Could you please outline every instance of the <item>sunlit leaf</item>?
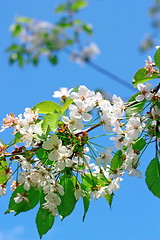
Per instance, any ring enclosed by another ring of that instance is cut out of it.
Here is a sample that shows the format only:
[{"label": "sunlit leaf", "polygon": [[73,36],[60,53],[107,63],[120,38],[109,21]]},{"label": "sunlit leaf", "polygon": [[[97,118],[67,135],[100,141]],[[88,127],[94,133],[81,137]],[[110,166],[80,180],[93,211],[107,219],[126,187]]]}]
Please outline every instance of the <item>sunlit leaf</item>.
[{"label": "sunlit leaf", "polygon": [[58,125],[59,115],[58,115],[54,113],[47,113],[44,117],[43,122],[44,120],[44,123],[48,125],[52,131],[56,131],[54,130],[56,129]]},{"label": "sunlit leaf", "polygon": [[132,80],[132,84],[133,83],[135,87],[139,84],[137,83],[143,83],[153,79],[155,79],[159,77],[159,74],[157,73],[153,73],[153,74],[152,76],[148,76],[148,73],[146,69],[144,68],[142,68],[138,70],[135,74]]},{"label": "sunlit leaf", "polygon": [[61,108],[61,112],[64,113],[73,102],[73,99],[67,98],[64,104]]},{"label": "sunlit leaf", "polygon": [[157,67],[160,69],[160,48],[158,48],[154,56],[154,61]]},{"label": "sunlit leaf", "polygon": [[111,165],[110,166],[111,170],[115,170],[119,168],[123,163],[122,155],[122,151],[120,150],[118,151],[117,151],[111,161]]},{"label": "sunlit leaf", "polygon": [[146,183],[149,189],[153,194],[159,198],[160,198],[160,164],[158,158],[154,158],[149,164],[146,170],[145,176],[146,174]]},{"label": "sunlit leaf", "polygon": [[0,160],[0,184],[2,184],[6,182],[7,180],[7,173],[6,172],[7,162],[4,158],[3,160]]},{"label": "sunlit leaf", "polygon": [[66,10],[66,6],[67,8],[66,4],[61,4],[57,6],[55,10],[56,13],[60,13]]},{"label": "sunlit leaf", "polygon": [[16,17],[16,21],[20,23],[29,23],[33,20],[27,17],[21,17],[23,16],[19,17]]},{"label": "sunlit leaf", "polygon": [[77,11],[85,7],[86,7],[87,3],[85,0],[78,0],[74,1],[71,7],[72,12],[73,11]]},{"label": "sunlit leaf", "polygon": [[34,110],[38,109],[38,112],[43,114],[50,113],[58,112],[56,113],[60,112],[61,108],[58,104],[52,101],[45,101],[41,102],[35,105],[32,109]]}]

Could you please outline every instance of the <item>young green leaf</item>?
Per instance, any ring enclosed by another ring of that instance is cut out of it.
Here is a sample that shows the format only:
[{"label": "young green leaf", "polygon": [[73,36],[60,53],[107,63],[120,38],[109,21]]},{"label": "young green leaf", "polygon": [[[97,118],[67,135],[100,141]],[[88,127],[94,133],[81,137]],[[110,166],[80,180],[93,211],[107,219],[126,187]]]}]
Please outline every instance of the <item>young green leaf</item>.
[{"label": "young green leaf", "polygon": [[71,214],[74,209],[76,202],[77,202],[74,193],[74,191],[76,183],[76,178],[70,175],[63,175],[60,179],[60,183],[64,188],[64,195],[62,196],[60,195],[61,200],[61,204],[58,207],[59,214],[60,214],[62,219],[63,219],[67,216]]},{"label": "young green leaf", "polygon": [[56,13],[61,13],[65,11],[67,6],[66,4],[61,4],[57,6],[55,10]]},{"label": "young green leaf", "polygon": [[33,20],[32,19],[25,17],[16,17],[16,21],[20,23],[29,23]]},{"label": "young green leaf", "polygon": [[123,163],[122,155],[122,151],[120,150],[116,152],[111,162],[110,168],[113,170],[115,170],[119,168]]},{"label": "young green leaf", "polygon": [[2,184],[6,182],[7,181],[7,177],[6,170],[5,170],[7,166],[7,162],[4,158],[3,160],[0,160],[0,184]]},{"label": "young green leaf", "polygon": [[58,104],[52,101],[45,101],[41,102],[35,105],[32,109],[34,110],[39,109],[39,110],[38,112],[42,114],[51,113],[58,112],[56,113],[60,112],[61,108]]},{"label": "young green leaf", "polygon": [[67,98],[64,104],[61,108],[61,113],[64,113],[73,102],[73,99]]},{"label": "young green leaf", "polygon": [[47,113],[44,117],[43,122],[44,120],[45,124],[47,124],[52,131],[56,131],[54,130],[56,129],[58,125],[59,115],[58,115],[54,113]]},{"label": "young green leaf", "polygon": [[159,198],[160,198],[160,164],[158,158],[154,158],[149,164],[146,170],[145,177],[146,175],[146,183],[149,189],[153,194]]},{"label": "young green leaf", "polygon": [[85,0],[78,0],[74,1],[71,7],[71,10],[74,11],[78,11],[83,8],[86,7],[87,3]]},{"label": "young green leaf", "polygon": [[88,190],[91,190],[91,188],[96,186],[97,184],[97,179],[94,175],[93,177],[89,172],[89,174],[85,174],[81,176],[82,180],[83,183]]}]

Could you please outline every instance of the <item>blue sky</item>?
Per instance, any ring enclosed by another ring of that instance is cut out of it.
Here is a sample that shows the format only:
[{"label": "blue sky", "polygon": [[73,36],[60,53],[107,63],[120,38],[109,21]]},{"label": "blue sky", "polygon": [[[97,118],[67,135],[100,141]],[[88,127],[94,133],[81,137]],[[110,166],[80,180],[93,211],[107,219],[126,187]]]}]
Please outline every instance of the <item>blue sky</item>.
[{"label": "blue sky", "polygon": [[[65,53],[61,53],[59,64],[55,67],[51,66],[44,58],[40,63],[39,66],[35,68],[29,65],[20,70],[16,65],[9,66],[5,50],[13,41],[8,30],[15,17],[20,15],[32,17],[43,20],[54,22],[55,18],[53,11],[54,7],[58,1],[42,0],[37,1],[27,0],[16,0],[12,1],[6,0],[1,3],[1,14],[0,18],[1,22],[0,33],[1,37],[0,52],[1,89],[0,100],[1,104],[0,119],[4,118],[6,114],[12,112],[16,114],[22,113],[25,107],[32,107],[37,103],[44,100],[52,100],[53,91],[60,87],[65,86],[69,88],[75,85],[84,85],[93,90],[98,88],[102,88],[111,95],[115,94],[124,98],[130,97],[133,92],[95,71],[87,66],[80,66],[70,61]],[[159,218],[160,206],[160,200],[152,195],[146,187],[144,179],[144,171],[150,161],[154,156],[153,146],[151,146],[141,160],[141,164],[140,168],[143,173],[142,179],[138,179],[131,177],[125,177],[120,189],[115,195],[111,211],[103,198],[96,201],[92,201],[88,214],[84,223],[82,222],[83,210],[82,202],[78,203],[74,212],[62,222],[57,219],[53,228],[43,239],[48,240],[56,239],[63,240],[95,240],[99,239],[104,240],[160,240]],[[132,1],[125,0],[121,1],[114,0],[110,1],[98,0],[93,1],[89,0],[89,6],[79,16],[84,20],[93,24],[95,30],[93,40],[98,45],[101,50],[101,54],[94,62],[105,68],[129,82],[130,82],[137,69],[144,66],[144,61],[148,57],[144,54],[139,53],[138,46],[145,34],[151,31],[149,17],[147,12],[153,1],[150,0]],[[37,209],[20,215],[15,217],[11,214],[3,215],[3,212],[7,209],[8,195],[0,199],[1,208],[0,223],[0,240],[39,240],[34,221]],[[6,131],[0,137],[7,141],[9,139]],[[152,56],[154,51],[149,52]]]}]

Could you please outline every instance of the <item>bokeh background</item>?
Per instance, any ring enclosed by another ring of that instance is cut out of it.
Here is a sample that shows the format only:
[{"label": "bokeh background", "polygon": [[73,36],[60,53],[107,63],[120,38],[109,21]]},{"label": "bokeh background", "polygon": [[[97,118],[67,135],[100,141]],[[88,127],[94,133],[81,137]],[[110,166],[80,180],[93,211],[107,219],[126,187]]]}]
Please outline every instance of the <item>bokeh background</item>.
[{"label": "bokeh background", "polygon": [[[115,94],[127,100],[134,92],[115,82],[85,65],[80,66],[70,61],[69,56],[62,52],[59,55],[59,64],[54,67],[45,59],[41,59],[39,66],[35,67],[28,65],[21,69],[16,65],[10,66],[8,63],[8,56],[5,50],[13,41],[9,31],[9,27],[16,16],[26,16],[54,23],[57,18],[53,13],[54,8],[59,1],[43,0],[6,0],[1,2],[0,27],[0,75],[1,73],[0,115],[1,123],[6,114],[12,112],[15,114],[23,113],[25,107],[32,107],[37,103],[44,100],[52,100],[53,91],[61,87],[65,86],[69,88],[83,84],[92,90],[101,88],[111,96]],[[93,200],[84,223],[82,222],[83,210],[82,201],[78,202],[73,213],[62,222],[57,218],[53,228],[42,238],[45,240],[98,240],[160,240],[160,199],[157,198],[146,188],[144,172],[150,160],[154,158],[154,145],[152,145],[141,159],[141,165],[139,169],[143,172],[143,176],[140,180],[135,177],[125,177],[121,184],[120,190],[116,192],[111,211],[105,199]],[[112,0],[108,1],[102,0],[90,0],[88,8],[84,9],[78,16],[85,21],[92,23],[94,27],[94,33],[93,40],[99,47],[101,51],[101,55],[94,60],[95,63],[107,69],[130,83],[134,74],[139,68],[144,66],[147,55],[140,52],[138,47],[145,34],[151,31],[150,20],[148,14],[149,7],[153,4],[153,0],[130,1],[126,0]],[[38,207],[26,213],[24,213],[15,217],[11,214],[3,215],[8,205],[9,195],[0,198],[0,240],[38,240],[39,238],[36,228],[35,218]],[[8,143],[9,137],[7,130],[0,137]],[[148,54],[153,56],[155,50],[153,49]]]}]

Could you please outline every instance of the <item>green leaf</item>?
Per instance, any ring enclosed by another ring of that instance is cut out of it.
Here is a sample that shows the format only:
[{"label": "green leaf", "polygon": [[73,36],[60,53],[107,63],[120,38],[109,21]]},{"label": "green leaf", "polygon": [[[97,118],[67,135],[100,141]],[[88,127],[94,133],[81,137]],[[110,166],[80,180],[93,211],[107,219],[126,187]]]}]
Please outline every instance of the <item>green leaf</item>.
[{"label": "green leaf", "polygon": [[160,48],[158,48],[154,56],[154,61],[157,67],[160,69]]},{"label": "green leaf", "polygon": [[16,144],[22,142],[21,139],[21,138],[23,135],[19,132],[18,131],[15,135],[13,144]]},{"label": "green leaf", "polygon": [[34,110],[39,109],[39,110],[38,112],[42,114],[51,113],[58,112],[56,113],[60,112],[61,108],[58,104],[52,101],[45,101],[41,102],[35,105],[32,109]]},{"label": "green leaf", "polygon": [[[131,106],[127,107],[126,112],[126,116],[128,117],[132,116],[133,113],[139,113],[137,114],[141,113],[145,105],[146,101],[145,98],[143,101],[135,103],[136,99],[135,101],[136,97],[140,94],[138,93],[136,93],[136,94],[132,96],[129,100],[126,105],[130,104],[130,106],[131,104]],[[133,104],[132,106],[131,103],[132,104],[133,102]]]},{"label": "green leaf", "polygon": [[148,73],[146,69],[144,68],[142,68],[138,70],[135,74],[132,80],[132,82],[134,85],[135,88],[138,84],[139,83],[143,83],[150,80],[155,79],[159,77],[159,74],[157,73],[153,73],[152,77],[147,76]]},{"label": "green leaf", "polygon": [[12,34],[14,37],[18,36],[22,29],[22,26],[19,24],[15,24],[11,26],[11,30]]},{"label": "green leaf", "polygon": [[94,176],[90,174],[85,174],[81,176],[83,183],[88,190],[91,190],[93,188],[91,187],[95,187],[97,184],[97,178]]},{"label": "green leaf", "polygon": [[83,199],[84,213],[82,220],[84,221],[89,208],[91,198],[89,192],[87,190],[86,186],[82,184],[81,183],[81,187],[84,192],[83,193]]},{"label": "green leaf", "polygon": [[146,174],[145,172],[146,178],[146,183],[149,189],[153,194],[159,198],[160,198],[160,165],[158,159],[159,158],[154,158],[149,164],[146,170]]},{"label": "green leaf", "polygon": [[136,150],[141,151],[146,145],[146,141],[141,137],[139,138],[138,139],[134,141],[133,146],[132,145],[133,150]]},{"label": "green leaf", "polygon": [[43,209],[42,207],[40,207],[37,214],[36,218],[36,222],[37,228],[40,238],[41,239],[43,235],[47,233],[52,227],[54,223],[54,217],[51,212],[50,213],[47,209]]},{"label": "green leaf", "polygon": [[[18,63],[19,67],[23,67],[24,63],[24,59],[22,53],[20,51],[14,54],[16,54],[16,59],[15,59]],[[13,57],[14,52],[12,55]]]},{"label": "green leaf", "polygon": [[4,158],[4,160],[0,160],[0,184],[2,184],[6,182],[7,180],[6,168],[7,166],[7,162]]},{"label": "green leaf", "polygon": [[15,51],[20,50],[20,46],[16,44],[12,44],[9,48],[8,47],[6,51],[8,52],[11,51]]},{"label": "green leaf", "polygon": [[54,65],[56,65],[58,63],[58,59],[57,56],[51,56],[48,58],[50,62]]},{"label": "green leaf", "polygon": [[108,203],[111,209],[111,207],[112,203],[114,194],[113,193],[111,194],[107,194],[104,196]]},{"label": "green leaf", "polygon": [[27,17],[16,17],[16,21],[20,23],[29,23],[33,20]]},{"label": "green leaf", "polygon": [[113,170],[115,170],[119,168],[123,163],[122,155],[122,151],[120,150],[116,152],[111,162],[110,168]]},{"label": "green leaf", "polygon": [[64,176],[60,177],[60,183],[64,188],[64,195],[62,196],[60,195],[61,200],[61,204],[58,207],[59,214],[60,214],[62,219],[63,219],[67,216],[71,214],[74,209],[76,202],[77,202],[74,193],[74,191],[76,183],[76,178],[70,175],[62,175]]},{"label": "green leaf", "polygon": [[54,113],[47,113],[44,117],[43,122],[44,120],[45,125],[46,123],[52,131],[55,131],[58,125],[59,115],[58,115]]},{"label": "green leaf", "polygon": [[17,61],[18,57],[18,54],[14,52],[10,54],[12,55],[9,56],[9,64],[12,64]]},{"label": "green leaf", "polygon": [[73,99],[69,98],[68,97],[65,101],[64,105],[61,107],[61,113],[64,113],[73,102]]},{"label": "green leaf", "polygon": [[39,61],[38,57],[33,57],[32,62],[34,66],[37,66],[39,62]]},{"label": "green leaf", "polygon": [[78,0],[74,1],[74,2],[71,7],[71,10],[74,11],[78,11],[83,8],[86,7],[87,3],[85,0]]},{"label": "green leaf", "polygon": [[60,13],[66,10],[66,4],[61,4],[57,6],[55,10],[55,13]]},{"label": "green leaf", "polygon": [[61,18],[59,22],[56,24],[64,28],[67,28],[72,26],[73,24],[73,23],[69,21],[67,17],[62,17],[64,18]]},{"label": "green leaf", "polygon": [[[10,199],[8,211],[7,209],[6,213],[14,212],[13,211],[17,214],[14,215],[18,215],[19,213],[29,211],[31,209],[32,209],[38,204],[40,196],[40,192],[41,191],[37,190],[31,186],[29,190],[27,192],[24,188],[23,185],[18,186],[16,189],[13,193]],[[29,200],[27,201],[23,200],[19,203],[16,203],[14,200],[15,197],[17,197],[17,193],[19,193],[26,197]]]},{"label": "green leaf", "polygon": [[45,202],[44,197],[46,195],[42,194],[41,195],[40,207],[37,213],[36,220],[36,224],[37,228],[40,238],[41,239],[43,235],[47,233],[52,227],[54,223],[54,219],[55,219],[51,212],[50,213],[47,209],[43,209],[43,205],[41,205]]},{"label": "green leaf", "polygon": [[39,149],[35,152],[37,157],[40,159],[43,164],[48,165],[53,165],[53,161],[51,161],[48,159],[48,155],[46,151],[42,148]]},{"label": "green leaf", "polygon": [[84,24],[83,26],[82,24],[82,28],[88,35],[92,35],[93,33],[93,26],[90,24]]}]

